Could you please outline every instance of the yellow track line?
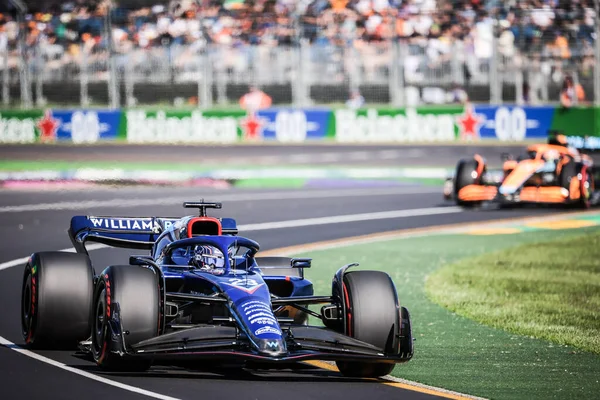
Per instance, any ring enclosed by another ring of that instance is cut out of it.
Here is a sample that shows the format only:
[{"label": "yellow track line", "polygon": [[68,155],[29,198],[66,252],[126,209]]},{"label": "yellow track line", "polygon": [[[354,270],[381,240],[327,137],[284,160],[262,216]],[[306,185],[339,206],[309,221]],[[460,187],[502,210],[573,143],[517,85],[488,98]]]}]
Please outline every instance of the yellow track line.
[{"label": "yellow track line", "polygon": [[[422,393],[455,400],[472,400],[474,397],[468,397],[455,393],[444,392],[431,388],[423,386],[423,387],[401,382],[396,382],[384,379],[366,379],[364,380],[375,381],[384,385],[403,389]],[[334,365],[327,362],[315,360],[305,361],[304,363],[311,365],[315,367],[335,372],[339,372],[338,368]]]},{"label": "yellow track line", "polygon": [[[358,236],[347,238],[324,241],[301,245],[290,246],[261,252],[260,256],[291,254],[302,252],[321,250],[361,243],[419,235],[431,234],[445,232],[451,233],[455,231],[459,233],[471,227],[481,228],[496,225],[501,225],[513,223],[526,224],[564,219],[566,217],[574,217],[600,213],[600,212],[568,212],[539,217],[517,218],[461,223],[420,228],[413,228]],[[466,395],[414,383],[397,382],[385,379],[375,380],[384,385],[455,400],[471,400],[478,397]],[[315,367],[335,372],[340,372],[334,364],[316,360],[304,362]]]}]

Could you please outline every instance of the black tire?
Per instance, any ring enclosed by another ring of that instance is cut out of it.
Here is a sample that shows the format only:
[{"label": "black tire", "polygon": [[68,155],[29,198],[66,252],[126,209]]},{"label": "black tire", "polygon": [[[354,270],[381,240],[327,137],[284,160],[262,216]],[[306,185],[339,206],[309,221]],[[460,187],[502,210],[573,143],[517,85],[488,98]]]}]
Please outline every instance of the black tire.
[{"label": "black tire", "polygon": [[115,304],[119,304],[119,318],[124,332],[129,332],[125,337],[126,351],[128,346],[154,337],[159,334],[161,296],[158,277],[153,270],[141,266],[124,265],[107,267],[101,274],[94,290],[94,303],[92,323],[92,342],[91,347],[93,358],[99,366],[109,370],[118,371],[142,371],[150,368],[151,362],[130,357],[118,355],[112,351],[111,332],[108,322],[115,310]]},{"label": "black tire", "polygon": [[583,166],[578,170],[581,175],[580,188],[580,197],[579,206],[584,209],[590,208],[591,206],[592,196],[595,191],[595,186],[594,173],[592,168],[588,168],[588,166]]},{"label": "black tire", "polygon": [[[574,204],[574,206],[586,209],[591,206],[591,193],[595,190],[594,187],[593,172],[588,170],[587,166],[579,165],[574,160],[570,160],[563,165],[559,174],[559,185],[564,188],[570,191],[572,178],[579,179],[578,174],[582,175],[581,179],[579,183],[580,197]],[[583,186],[587,182],[589,186],[587,189]]]},{"label": "black tire", "polygon": [[570,185],[572,178],[577,176],[577,171],[575,163],[573,160],[570,160],[562,166],[559,176],[558,182],[560,186],[570,191]]},{"label": "black tire", "polygon": [[21,302],[21,318],[22,336],[27,346],[40,349],[67,349],[76,348],[79,341],[88,339],[90,332],[90,319],[92,308],[93,280],[94,272],[89,257],[83,254],[60,252],[42,252],[34,253],[26,265],[23,276]]},{"label": "black tire", "polygon": [[[457,165],[455,173],[454,184],[454,197],[456,200],[457,204],[465,207],[474,206],[480,202],[469,202],[461,201],[458,196],[459,191],[466,186],[474,184],[481,184],[481,174],[474,176],[473,172],[477,172],[479,163],[476,159],[461,159]],[[482,170],[485,171],[485,165]]]},{"label": "black tire", "polygon": [[[398,335],[401,322],[397,294],[393,283],[388,274],[378,271],[354,271],[344,274],[344,295],[348,316],[346,316],[346,333],[350,336],[378,347],[386,353],[398,354]],[[350,362],[336,361],[338,368],[344,376],[377,378],[388,374],[394,369],[395,363],[373,362]]]}]

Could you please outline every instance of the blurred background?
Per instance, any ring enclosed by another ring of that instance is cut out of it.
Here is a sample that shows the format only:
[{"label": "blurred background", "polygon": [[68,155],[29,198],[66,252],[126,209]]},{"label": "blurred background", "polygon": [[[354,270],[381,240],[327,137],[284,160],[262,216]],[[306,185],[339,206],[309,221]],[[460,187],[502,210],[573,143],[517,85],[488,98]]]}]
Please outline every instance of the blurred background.
[{"label": "blurred background", "polygon": [[567,77],[579,90],[574,103],[591,104],[598,96],[597,6],[593,0],[180,0],[172,1],[148,0],[6,0],[0,7],[0,82],[4,107],[80,106],[85,107],[134,107],[150,105],[201,108],[239,108],[242,95],[261,90],[275,106],[307,107],[318,105],[360,107],[367,105],[416,106],[425,104],[474,103],[540,105],[558,103]]}]

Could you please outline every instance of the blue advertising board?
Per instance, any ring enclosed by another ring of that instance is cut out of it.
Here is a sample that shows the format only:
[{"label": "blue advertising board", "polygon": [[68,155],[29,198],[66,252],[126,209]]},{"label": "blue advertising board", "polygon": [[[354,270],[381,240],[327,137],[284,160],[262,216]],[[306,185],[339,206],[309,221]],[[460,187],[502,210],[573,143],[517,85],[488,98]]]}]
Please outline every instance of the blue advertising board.
[{"label": "blue advertising board", "polygon": [[310,110],[277,108],[272,108],[259,111],[258,116],[264,121],[265,125],[262,134],[264,140],[276,140],[282,142],[302,142],[306,140],[322,140],[326,137],[328,121],[331,115],[331,110],[327,109],[314,109]]},{"label": "blue advertising board", "polygon": [[538,107],[506,105],[507,106],[475,106],[475,112],[478,118],[482,121],[479,130],[479,134],[482,139],[493,139],[505,141],[518,141],[528,139],[546,139],[551,126],[555,110],[555,107],[549,106]]},{"label": "blue advertising board", "polygon": [[117,139],[120,121],[122,112],[119,110],[87,110],[52,110],[53,118],[58,121],[58,128],[56,131],[56,140],[61,141],[71,141],[74,143],[93,143],[106,140],[113,141]]}]

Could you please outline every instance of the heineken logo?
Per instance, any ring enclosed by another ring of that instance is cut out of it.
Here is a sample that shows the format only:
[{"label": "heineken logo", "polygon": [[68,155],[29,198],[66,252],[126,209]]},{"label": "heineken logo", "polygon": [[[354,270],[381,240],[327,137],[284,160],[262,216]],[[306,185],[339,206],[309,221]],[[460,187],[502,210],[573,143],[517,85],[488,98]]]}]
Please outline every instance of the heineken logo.
[{"label": "heineken logo", "polygon": [[386,115],[379,115],[376,109],[368,109],[366,115],[358,115],[354,110],[339,110],[335,111],[336,123],[336,141],[341,142],[400,142],[423,141],[455,141],[455,123],[454,116],[450,114],[418,114],[415,109],[407,109],[406,114]]},{"label": "heineken logo", "polygon": [[148,116],[145,111],[135,110],[125,112],[127,120],[127,141],[131,143],[187,143],[230,143],[238,141],[237,124],[236,119],[232,117],[214,118],[206,117],[199,111],[192,112],[190,116],[186,116],[181,118],[168,116],[164,111],[158,111],[155,116]]}]

